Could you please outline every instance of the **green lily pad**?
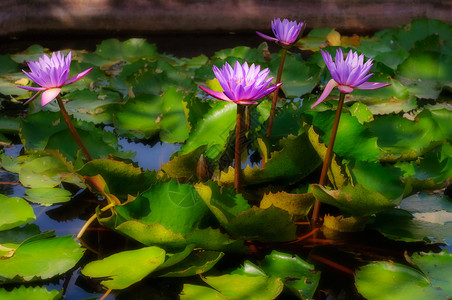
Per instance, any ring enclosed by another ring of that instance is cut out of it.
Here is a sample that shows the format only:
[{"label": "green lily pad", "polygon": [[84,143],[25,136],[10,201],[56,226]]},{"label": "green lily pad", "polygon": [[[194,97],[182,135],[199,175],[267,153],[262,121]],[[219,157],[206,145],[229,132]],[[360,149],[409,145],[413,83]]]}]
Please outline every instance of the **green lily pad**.
[{"label": "green lily pad", "polygon": [[23,164],[19,172],[19,179],[25,187],[37,188],[54,187],[58,185],[63,181],[74,183],[79,186],[84,186],[80,179],[69,166],[69,165],[62,160],[61,157],[53,156],[30,157],[31,159]]},{"label": "green lily pad", "polygon": [[34,188],[26,190],[26,195],[23,197],[27,200],[31,202],[40,204],[45,206],[49,206],[56,203],[60,203],[67,202],[71,200],[71,192],[67,190],[59,188],[52,188],[45,187],[41,188]]},{"label": "green lily pad", "polygon": [[355,102],[349,109],[350,112],[352,116],[356,117],[360,124],[366,123],[372,121],[373,119],[373,115],[366,105],[359,102]]},{"label": "green lily pad", "polygon": [[[252,169],[248,165],[243,171],[242,184],[246,185],[266,183],[273,181],[286,184],[296,182],[301,180],[313,172],[321,164],[321,160],[309,141],[308,134],[305,132],[298,136],[294,136],[290,135],[286,138],[280,140],[281,151],[273,151],[265,166],[264,170],[255,165]],[[234,181],[234,169],[230,167],[227,173],[222,172],[220,177],[219,184],[227,186],[232,186]]]},{"label": "green lily pad", "polygon": [[108,192],[118,197],[126,199],[128,195],[136,196],[140,193],[146,190],[153,184],[156,182],[156,176],[155,172],[147,171],[143,172],[140,168],[135,167],[131,164],[128,164],[124,162],[107,159],[96,159],[98,160],[93,160],[85,164],[78,172],[81,176],[87,176],[91,177],[100,174],[105,181],[108,187]]},{"label": "green lily pad", "polygon": [[194,150],[203,145],[207,145],[206,157],[210,158],[214,160],[221,156],[232,133],[235,128],[236,114],[236,104],[232,103],[227,103],[223,101],[217,101],[214,106],[204,117],[191,132],[189,137],[178,154],[186,154]]},{"label": "green lily pad", "polygon": [[239,194],[235,194],[234,189],[226,189],[220,190],[220,187],[211,182],[204,184],[197,184],[196,188],[204,201],[214,215],[230,235],[237,239],[265,241],[289,241],[295,239],[295,225],[292,220],[290,214],[285,210],[272,206],[265,209],[254,207],[251,208],[245,199]]},{"label": "green lily pad", "polygon": [[15,251],[13,256],[0,260],[0,281],[16,282],[41,280],[50,278],[64,273],[71,269],[80,260],[83,255],[84,251],[79,244],[74,241],[71,236],[48,238],[48,235],[44,235],[43,238],[32,238],[23,242]]},{"label": "green lily pad", "polygon": [[320,272],[315,270],[314,266],[306,262],[297,256],[280,252],[274,250],[271,254],[266,256],[260,263],[261,268],[268,275],[280,277],[286,287],[299,299],[312,299],[319,283],[320,277]]},{"label": "green lily pad", "polygon": [[170,177],[174,179],[182,180],[197,179],[198,177],[198,164],[200,163],[201,155],[207,150],[205,145],[196,149],[189,153],[185,154],[180,154],[174,157],[167,163],[162,165],[161,169]]},{"label": "green lily pad", "polygon": [[237,300],[242,299],[259,300],[274,299],[283,291],[283,283],[279,277],[273,276],[269,277],[265,276],[253,276],[235,274],[231,275],[225,275],[214,277],[213,276],[202,278],[211,288],[189,284],[185,284],[182,292],[180,296],[181,300],[189,300],[226,299]]},{"label": "green lily pad", "polygon": [[[281,79],[282,84],[281,88],[285,93],[286,97],[298,97],[311,92],[318,82],[320,75],[320,68],[316,65],[311,65],[303,61],[300,54],[295,54],[289,53],[286,57],[283,71]],[[277,74],[280,63],[280,57],[278,56],[273,58],[269,65],[270,68],[275,76]]]},{"label": "green lily pad", "polygon": [[1,288],[0,291],[0,295],[1,299],[14,300],[32,299],[35,300],[57,300],[62,298],[62,292],[58,292],[57,290],[53,290],[49,291],[44,287],[29,287],[21,286],[9,291],[5,289]]},{"label": "green lily pad", "polygon": [[0,205],[2,208],[0,212],[0,231],[4,231],[21,225],[32,221],[36,219],[32,208],[25,200],[16,197],[10,198],[4,195],[0,194]]},{"label": "green lily pad", "polygon": [[165,261],[165,250],[157,247],[145,247],[140,249],[120,252],[107,257],[101,260],[90,262],[81,271],[83,275],[95,278],[102,278],[101,284],[110,289],[124,289],[137,282],[138,282],[151,273],[160,265]]},{"label": "green lily pad", "polygon": [[354,216],[368,216],[378,212],[384,211],[397,205],[397,202],[393,202],[381,194],[377,192],[367,189],[359,184],[353,186],[350,184],[346,185],[340,190],[328,190],[324,187],[317,184],[311,185],[313,194],[318,201],[326,203],[339,208],[345,213]]},{"label": "green lily pad", "polygon": [[452,263],[452,255],[445,250],[440,253],[428,253],[414,254],[411,260],[415,265],[416,269],[405,265],[391,262],[379,262],[366,265],[356,272],[356,285],[359,292],[368,300],[379,299],[449,299],[452,292],[452,279],[450,276],[450,266]]},{"label": "green lily pad", "polygon": [[186,238],[193,230],[197,228],[208,211],[207,207],[204,203],[194,187],[188,184],[180,184],[175,181],[157,183],[133,201],[122,206],[116,206],[115,210],[123,220],[137,220],[146,225],[157,223],[172,231],[177,234],[181,234]]},{"label": "green lily pad", "polygon": [[164,269],[164,274],[160,275],[162,277],[183,277],[192,276],[204,273],[208,271],[223,257],[224,253],[216,251],[211,251],[199,250],[191,253],[190,255],[180,262],[176,264],[171,267]]},{"label": "green lily pad", "polygon": [[430,195],[424,192],[422,193],[413,195],[402,200],[399,209],[394,209],[378,214],[370,227],[377,230],[389,238],[408,242],[415,241],[426,241],[443,242],[447,239],[452,237],[452,202],[447,196],[439,194]]},{"label": "green lily pad", "polygon": [[298,194],[293,194],[285,192],[281,192],[273,193],[264,194],[259,207],[264,209],[273,206],[280,208],[287,211],[291,215],[297,218],[308,215],[313,205],[315,200],[314,196],[310,193]]},{"label": "green lily pad", "polygon": [[[369,161],[377,161],[380,154],[380,150],[377,144],[377,138],[372,136],[371,132],[364,126],[359,123],[358,119],[343,112],[341,116],[334,146],[334,153],[347,158],[354,158],[358,160]],[[321,112],[315,113],[313,121],[313,125],[318,128],[324,133],[320,135],[327,146],[329,143],[332,127],[335,116],[335,111],[325,111]]]}]

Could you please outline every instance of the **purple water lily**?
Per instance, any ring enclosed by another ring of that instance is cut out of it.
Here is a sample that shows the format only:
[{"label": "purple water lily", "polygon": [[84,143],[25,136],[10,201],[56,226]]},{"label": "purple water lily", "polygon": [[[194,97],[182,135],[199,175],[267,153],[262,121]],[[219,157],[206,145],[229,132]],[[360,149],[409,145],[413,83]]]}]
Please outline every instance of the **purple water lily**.
[{"label": "purple water lily", "polygon": [[268,67],[260,72],[260,65],[256,66],[253,64],[249,67],[246,61],[242,66],[237,61],[233,69],[228,63],[225,63],[221,69],[215,66],[213,68],[214,73],[224,91],[222,92],[214,91],[200,86],[201,89],[212,96],[220,100],[231,102],[242,105],[257,104],[257,100],[264,97],[272,92],[282,84],[268,86],[273,79],[273,77],[267,78],[269,71]]},{"label": "purple water lily", "polygon": [[41,101],[41,105],[44,106],[57,97],[60,93],[63,86],[76,82],[88,74],[92,69],[91,67],[75,76],[69,78],[69,72],[71,61],[71,51],[65,58],[60,52],[56,53],[54,51],[50,57],[44,54],[38,61],[30,61],[28,64],[31,72],[23,71],[25,75],[41,87],[17,86],[20,88],[33,91],[39,91],[35,95],[25,102],[25,104],[31,101],[35,98],[42,92]]},{"label": "purple water lily", "polygon": [[351,49],[344,61],[343,51],[339,48],[336,52],[335,62],[332,57],[328,52],[321,50],[322,56],[333,78],[329,81],[320,97],[311,107],[312,108],[321,103],[331,92],[336,86],[342,93],[346,94],[350,93],[355,89],[359,89],[368,90],[381,88],[390,85],[386,83],[371,82],[367,82],[374,73],[367,74],[373,65],[373,61],[371,58],[364,64],[364,57],[362,54],[358,56],[357,52],[352,52]]},{"label": "purple water lily", "polygon": [[295,21],[290,21],[284,18],[282,22],[279,18],[275,19],[271,22],[271,26],[275,37],[271,37],[262,33],[255,31],[258,35],[265,39],[277,42],[284,46],[288,46],[292,44],[298,40],[298,38],[305,26],[303,22],[298,23]]}]

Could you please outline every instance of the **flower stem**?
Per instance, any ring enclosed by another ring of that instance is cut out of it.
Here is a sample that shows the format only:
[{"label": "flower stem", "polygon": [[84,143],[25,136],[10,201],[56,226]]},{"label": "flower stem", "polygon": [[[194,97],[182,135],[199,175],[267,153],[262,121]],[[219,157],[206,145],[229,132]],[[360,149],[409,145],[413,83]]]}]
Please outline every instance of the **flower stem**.
[{"label": "flower stem", "polygon": [[241,178],[241,148],[242,128],[242,124],[244,120],[244,111],[245,106],[237,104],[237,109],[236,130],[235,153],[235,171],[234,186],[236,190],[236,194],[240,192]]},{"label": "flower stem", "polygon": [[[345,93],[340,93],[339,101],[334,121],[333,126],[328,145],[327,151],[325,156],[319,181],[319,185],[324,185],[326,180],[328,170],[333,152],[333,149],[339,123],[343,105],[345,97]],[[314,206],[312,218],[312,223],[314,228],[318,227],[319,220],[320,202],[316,199]]]},{"label": "flower stem", "polygon": [[[76,237],[78,239],[80,239],[86,230],[89,226],[97,217],[97,215],[95,214],[91,216],[84,225],[79,232]],[[101,209],[99,209],[103,212],[109,209],[114,207],[116,205],[112,203],[107,205]]]},{"label": "flower stem", "polygon": [[[268,137],[270,137],[272,130],[272,129],[274,118],[276,107],[278,91],[279,91],[279,87],[275,89],[273,96],[272,104],[271,109],[268,125],[266,135]],[[276,84],[280,84],[283,68],[287,52],[287,48],[283,48],[282,51],[280,63],[277,76],[276,83]]]},{"label": "flower stem", "polygon": [[88,151],[84,145],[81,139],[71,121],[62,101],[62,99],[60,95],[57,96],[57,101],[61,112],[65,121],[66,122],[68,127],[76,142],[82,151],[87,161],[91,161],[92,159]]}]

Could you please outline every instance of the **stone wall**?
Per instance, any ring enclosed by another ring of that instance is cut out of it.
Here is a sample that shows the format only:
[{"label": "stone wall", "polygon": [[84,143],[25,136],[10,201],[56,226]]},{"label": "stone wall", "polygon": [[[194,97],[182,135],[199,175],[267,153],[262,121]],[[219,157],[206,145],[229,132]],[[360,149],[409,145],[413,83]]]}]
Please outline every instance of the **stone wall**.
[{"label": "stone wall", "polygon": [[142,32],[146,33],[183,32],[240,31],[269,30],[269,21],[275,17],[284,17],[307,22],[308,28],[333,27],[346,32],[369,32],[408,23],[415,18],[435,18],[451,23],[452,0],[441,1],[437,0],[280,0],[224,0],[220,1],[204,0],[34,0],[0,0],[0,37],[30,32],[64,32],[68,31],[93,32]]}]

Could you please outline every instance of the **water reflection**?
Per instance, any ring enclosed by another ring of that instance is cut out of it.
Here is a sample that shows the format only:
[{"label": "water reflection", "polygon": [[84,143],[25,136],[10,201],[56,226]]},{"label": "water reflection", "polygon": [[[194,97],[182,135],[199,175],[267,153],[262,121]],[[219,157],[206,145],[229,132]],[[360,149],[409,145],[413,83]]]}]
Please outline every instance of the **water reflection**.
[{"label": "water reflection", "polygon": [[172,154],[180,150],[181,146],[180,144],[172,144],[159,142],[152,146],[150,145],[146,145],[140,142],[138,143],[129,140],[125,138],[119,138],[118,142],[122,147],[122,151],[132,151],[137,153],[133,161],[137,162],[139,166],[144,170],[159,170],[161,166],[169,161]]}]

